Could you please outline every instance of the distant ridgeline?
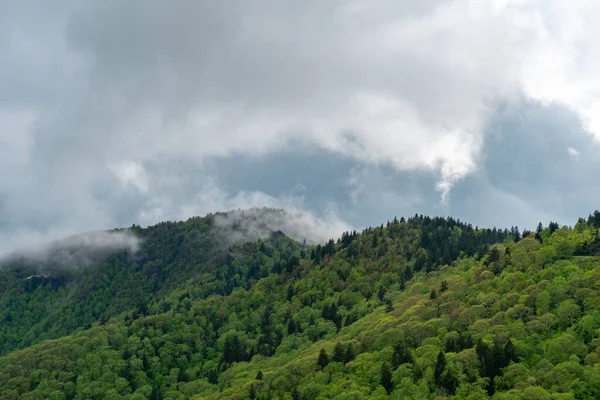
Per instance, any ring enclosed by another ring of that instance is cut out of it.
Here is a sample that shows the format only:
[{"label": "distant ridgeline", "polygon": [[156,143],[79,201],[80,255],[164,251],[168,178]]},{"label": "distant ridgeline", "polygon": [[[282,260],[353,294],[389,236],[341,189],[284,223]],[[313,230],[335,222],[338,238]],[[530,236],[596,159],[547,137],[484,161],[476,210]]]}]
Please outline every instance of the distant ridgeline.
[{"label": "distant ridgeline", "polygon": [[458,399],[598,399],[600,392],[600,211],[570,227],[540,223],[535,232],[479,228],[454,219],[417,215],[358,232],[344,232],[340,238],[311,245],[326,231],[305,216],[269,209],[254,209],[192,218],[184,222],[164,222],[154,226],[80,235],[31,252],[20,252],[5,260],[0,276],[0,398],[5,399],[366,399],[451,397]]}]

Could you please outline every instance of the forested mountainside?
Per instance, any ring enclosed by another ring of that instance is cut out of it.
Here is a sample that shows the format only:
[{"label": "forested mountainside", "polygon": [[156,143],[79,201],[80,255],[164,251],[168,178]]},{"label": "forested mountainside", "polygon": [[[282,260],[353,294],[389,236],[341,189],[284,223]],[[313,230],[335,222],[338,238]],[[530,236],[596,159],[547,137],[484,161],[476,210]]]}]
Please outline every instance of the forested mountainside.
[{"label": "forested mountainside", "polygon": [[[118,251],[94,266],[69,269],[14,260],[0,271],[0,399],[426,399],[600,399],[600,235],[600,211],[570,227],[540,224],[535,232],[477,228],[451,218],[431,218],[417,215],[358,232],[345,232],[340,239],[314,246],[292,240],[281,231],[244,243],[249,225],[232,222],[231,226],[215,225],[216,214],[181,222],[166,222],[145,229],[135,226],[129,231],[141,239],[139,252]],[[278,211],[266,209],[248,214],[256,222]]]}]

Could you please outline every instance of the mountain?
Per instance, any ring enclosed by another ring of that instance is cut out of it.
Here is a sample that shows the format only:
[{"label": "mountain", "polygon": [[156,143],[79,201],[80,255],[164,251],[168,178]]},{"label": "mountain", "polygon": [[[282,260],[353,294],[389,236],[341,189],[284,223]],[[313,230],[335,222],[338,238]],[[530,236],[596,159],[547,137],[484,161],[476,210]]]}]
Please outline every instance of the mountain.
[{"label": "mountain", "polygon": [[19,252],[4,260],[0,275],[0,399],[434,399],[600,399],[600,211],[570,227],[542,223],[535,232],[479,228],[454,219],[416,215],[315,244],[324,231],[305,220],[281,210],[257,209],[196,217],[184,222],[171,222],[74,237],[41,249]]}]

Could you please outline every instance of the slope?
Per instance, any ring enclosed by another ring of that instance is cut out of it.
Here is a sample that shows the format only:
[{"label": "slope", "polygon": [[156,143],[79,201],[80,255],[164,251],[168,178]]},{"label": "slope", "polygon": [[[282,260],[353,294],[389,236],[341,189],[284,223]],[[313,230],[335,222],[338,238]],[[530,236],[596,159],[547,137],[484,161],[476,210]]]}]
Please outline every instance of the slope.
[{"label": "slope", "polygon": [[261,241],[235,245],[221,256],[223,260],[162,292],[153,295],[142,315],[136,306],[79,333],[43,343],[0,357],[0,391],[4,398],[128,399],[207,398],[388,398],[388,394],[410,398],[434,398],[438,396],[473,398],[596,398],[600,391],[597,296],[598,261],[593,255],[598,241],[595,220],[580,221],[573,229],[554,225],[522,238],[516,229],[505,231],[478,229],[455,220],[417,216],[358,233],[352,232],[322,246],[301,246],[280,234]]}]

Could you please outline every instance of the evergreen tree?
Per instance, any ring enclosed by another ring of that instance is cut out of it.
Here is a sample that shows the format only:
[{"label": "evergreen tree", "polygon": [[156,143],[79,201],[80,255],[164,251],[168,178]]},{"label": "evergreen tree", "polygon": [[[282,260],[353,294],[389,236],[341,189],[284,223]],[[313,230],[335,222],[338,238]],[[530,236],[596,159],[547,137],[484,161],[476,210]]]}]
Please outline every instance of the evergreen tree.
[{"label": "evergreen tree", "polygon": [[483,377],[488,377],[492,366],[493,360],[492,352],[487,344],[481,339],[479,339],[476,348],[476,353],[478,354],[480,362],[480,375]]},{"label": "evergreen tree", "polygon": [[354,359],[354,353],[352,343],[348,343],[344,354],[344,364],[346,364]]},{"label": "evergreen tree", "polygon": [[296,333],[298,330],[297,325],[294,321],[292,317],[290,317],[288,321],[287,330],[288,334],[290,335]]},{"label": "evergreen tree", "polygon": [[401,344],[399,344],[394,347],[394,350],[392,356],[392,366],[395,371],[401,364],[408,363],[412,364],[414,361],[411,353],[409,349],[405,347]]},{"label": "evergreen tree", "polygon": [[442,280],[440,287],[440,292],[442,293],[446,291],[447,289],[448,291],[448,284],[446,280]]},{"label": "evergreen tree", "polygon": [[450,395],[454,395],[459,385],[459,381],[457,377],[454,372],[450,368],[442,375],[440,384],[443,389]]},{"label": "evergreen tree", "polygon": [[434,373],[434,379],[437,387],[438,386],[439,387],[441,383],[441,377],[446,367],[446,359],[443,351],[440,351],[438,354],[435,368]]},{"label": "evergreen tree", "polygon": [[380,286],[378,292],[378,297],[380,301],[383,301],[386,293],[386,288],[385,290],[384,286]]},{"label": "evergreen tree", "polygon": [[510,339],[509,339],[505,345],[504,348],[504,358],[507,365],[510,361],[516,362],[515,363],[519,361],[516,353],[516,349],[514,345]]},{"label": "evergreen tree", "polygon": [[329,358],[325,349],[321,349],[318,357],[317,364],[321,369],[323,369],[327,366],[329,362]]},{"label": "evergreen tree", "polygon": [[384,362],[382,365],[381,370],[381,377],[380,382],[388,394],[390,394],[393,390],[392,373],[388,364]]},{"label": "evergreen tree", "polygon": [[344,362],[345,356],[345,352],[343,347],[340,342],[337,342],[336,346],[335,346],[332,358],[332,361],[337,362]]},{"label": "evergreen tree", "polygon": [[542,239],[541,234],[543,230],[543,226],[541,222],[540,222],[537,227],[536,230],[535,237],[538,241],[542,242]]},{"label": "evergreen tree", "polygon": [[392,301],[388,298],[386,298],[384,302],[386,306],[386,312],[389,313],[393,311],[393,305]]},{"label": "evergreen tree", "polygon": [[249,390],[249,399],[252,400],[256,399],[256,392],[255,385],[253,384],[251,384]]},{"label": "evergreen tree", "polygon": [[349,326],[355,322],[356,322],[356,316],[355,318],[354,314],[348,314],[345,319],[344,322],[344,326]]}]

